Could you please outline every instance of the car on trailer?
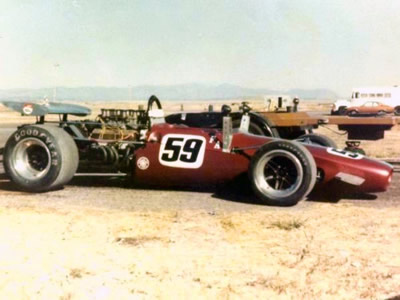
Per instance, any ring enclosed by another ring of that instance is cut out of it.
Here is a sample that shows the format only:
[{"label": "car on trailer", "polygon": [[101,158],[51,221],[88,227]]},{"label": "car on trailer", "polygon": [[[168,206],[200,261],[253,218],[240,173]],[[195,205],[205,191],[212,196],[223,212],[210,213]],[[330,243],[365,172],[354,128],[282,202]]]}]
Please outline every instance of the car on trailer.
[{"label": "car on trailer", "polygon": [[[249,122],[244,113],[239,129],[232,130],[232,118],[227,110],[223,112],[222,128],[202,128],[165,122],[161,104],[157,97],[153,96],[149,98],[147,110],[116,110],[104,109],[95,120],[71,120],[68,115],[85,116],[91,114],[89,109],[75,105],[48,103],[47,104],[4,102],[5,105],[25,115],[37,116],[37,123],[21,125],[10,137],[5,145],[3,160],[6,173],[13,183],[22,190],[30,192],[44,192],[60,188],[69,183],[74,175],[87,176],[97,175],[110,176],[126,176],[138,184],[162,186],[181,186],[224,183],[247,173],[249,182],[256,196],[266,204],[286,206],[295,204],[306,197],[315,186],[338,181],[355,188],[361,192],[381,192],[387,189],[391,180],[393,169],[391,165],[359,154],[322,146],[249,133]],[[45,117],[49,114],[60,114],[59,121],[50,121]]]},{"label": "car on trailer", "polygon": [[363,115],[382,115],[394,113],[394,107],[375,101],[368,101],[362,105],[356,106],[351,106],[346,109],[346,114],[350,116]]}]

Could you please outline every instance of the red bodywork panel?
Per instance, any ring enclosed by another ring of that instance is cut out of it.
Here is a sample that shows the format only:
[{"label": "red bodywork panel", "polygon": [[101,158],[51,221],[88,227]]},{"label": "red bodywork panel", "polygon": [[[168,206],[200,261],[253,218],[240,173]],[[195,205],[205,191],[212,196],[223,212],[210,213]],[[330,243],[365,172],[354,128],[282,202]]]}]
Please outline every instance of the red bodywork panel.
[{"label": "red bodywork panel", "polygon": [[[245,148],[239,152],[222,152],[222,131],[213,129],[192,128],[181,125],[160,124],[153,126],[147,136],[147,142],[143,148],[137,150],[135,158],[134,180],[139,183],[167,186],[176,185],[191,185],[214,184],[229,181],[248,171],[250,161],[255,152],[264,144],[276,139],[271,137],[259,136],[237,132],[233,134],[232,149]],[[338,179],[357,186],[359,191],[368,192],[378,192],[385,191],[389,185],[393,170],[391,165],[359,155],[323,147],[304,144],[313,156],[321,176],[320,183],[326,183]]]}]

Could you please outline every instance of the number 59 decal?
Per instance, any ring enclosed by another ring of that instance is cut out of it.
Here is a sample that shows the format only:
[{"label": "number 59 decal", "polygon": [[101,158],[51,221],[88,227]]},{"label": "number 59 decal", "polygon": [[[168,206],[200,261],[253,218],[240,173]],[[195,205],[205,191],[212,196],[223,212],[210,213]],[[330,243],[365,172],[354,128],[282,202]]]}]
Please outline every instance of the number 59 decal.
[{"label": "number 59 decal", "polygon": [[193,169],[200,168],[203,162],[204,158],[206,143],[204,136],[177,134],[167,134],[162,138],[159,155],[159,161],[162,165],[171,167],[182,168],[189,168]]},{"label": "number 59 decal", "polygon": [[327,147],[327,152],[331,154],[339,156],[344,157],[351,159],[356,159],[354,160],[362,159],[364,156],[358,153],[351,152],[343,150],[341,150],[329,147],[328,149]]}]

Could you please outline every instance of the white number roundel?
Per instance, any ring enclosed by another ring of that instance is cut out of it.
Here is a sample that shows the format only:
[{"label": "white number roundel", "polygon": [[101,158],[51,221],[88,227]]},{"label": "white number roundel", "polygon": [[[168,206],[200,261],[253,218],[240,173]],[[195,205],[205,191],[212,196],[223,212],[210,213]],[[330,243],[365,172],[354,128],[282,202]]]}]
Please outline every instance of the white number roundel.
[{"label": "white number roundel", "polygon": [[206,139],[202,136],[193,135],[177,134],[168,134],[163,136],[160,147],[159,156],[159,161],[161,165],[178,168],[185,168],[194,169],[199,168],[202,166],[204,158],[206,143]]},{"label": "white number roundel", "polygon": [[364,156],[358,153],[356,153],[348,151],[337,149],[329,147],[328,149],[327,147],[327,152],[334,155],[344,157],[346,158],[358,160],[363,158]]}]

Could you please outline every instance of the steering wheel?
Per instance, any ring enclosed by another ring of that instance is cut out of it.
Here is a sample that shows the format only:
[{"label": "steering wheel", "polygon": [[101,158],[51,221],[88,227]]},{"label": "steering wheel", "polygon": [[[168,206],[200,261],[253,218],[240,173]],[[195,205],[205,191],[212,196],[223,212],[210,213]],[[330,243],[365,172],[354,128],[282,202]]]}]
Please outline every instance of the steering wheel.
[{"label": "steering wheel", "polygon": [[[149,99],[148,101],[146,114],[147,122],[147,126],[150,127],[151,125],[151,118],[154,117],[163,118],[162,106],[160,100],[154,95],[152,95]],[[160,111],[162,116],[157,116],[157,114],[160,114]],[[155,110],[154,105],[154,103],[157,107]]]}]

